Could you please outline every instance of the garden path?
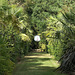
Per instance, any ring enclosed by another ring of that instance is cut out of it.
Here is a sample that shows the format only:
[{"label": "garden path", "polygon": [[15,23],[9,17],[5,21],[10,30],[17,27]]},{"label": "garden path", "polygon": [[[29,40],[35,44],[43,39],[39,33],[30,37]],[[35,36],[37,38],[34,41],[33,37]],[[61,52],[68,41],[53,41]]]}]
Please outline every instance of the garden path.
[{"label": "garden path", "polygon": [[26,56],[25,56],[23,60],[17,64],[15,69],[13,73],[13,75],[64,75],[66,74],[62,74],[58,72],[54,72],[54,68],[55,70],[59,65],[57,61],[53,59],[55,58],[52,56],[49,55],[51,54],[39,52],[32,52],[34,53],[30,53]]}]

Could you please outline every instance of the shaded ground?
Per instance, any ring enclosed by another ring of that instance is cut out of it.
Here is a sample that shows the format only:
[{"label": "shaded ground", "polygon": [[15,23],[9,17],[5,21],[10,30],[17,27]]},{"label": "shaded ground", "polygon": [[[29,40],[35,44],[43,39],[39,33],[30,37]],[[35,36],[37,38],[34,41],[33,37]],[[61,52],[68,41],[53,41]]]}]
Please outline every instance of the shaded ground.
[{"label": "shaded ground", "polygon": [[23,60],[17,64],[15,69],[13,75],[64,75],[66,74],[62,74],[58,72],[54,72],[54,69],[58,67],[60,65],[57,63],[58,62],[54,60],[53,57],[48,54],[44,53],[31,53],[27,56],[25,56]]}]

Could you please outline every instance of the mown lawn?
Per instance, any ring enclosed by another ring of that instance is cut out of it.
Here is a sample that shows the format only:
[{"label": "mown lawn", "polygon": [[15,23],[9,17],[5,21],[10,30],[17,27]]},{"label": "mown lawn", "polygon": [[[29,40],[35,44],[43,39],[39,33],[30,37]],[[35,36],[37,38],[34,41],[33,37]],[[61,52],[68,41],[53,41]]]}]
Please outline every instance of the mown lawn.
[{"label": "mown lawn", "polygon": [[54,58],[48,54],[44,53],[31,53],[27,56],[25,56],[25,57],[22,61],[17,64],[16,63],[16,68],[14,70],[13,75],[64,75],[66,74],[62,74],[59,72],[54,72],[54,71],[59,65],[56,60],[52,59]]}]

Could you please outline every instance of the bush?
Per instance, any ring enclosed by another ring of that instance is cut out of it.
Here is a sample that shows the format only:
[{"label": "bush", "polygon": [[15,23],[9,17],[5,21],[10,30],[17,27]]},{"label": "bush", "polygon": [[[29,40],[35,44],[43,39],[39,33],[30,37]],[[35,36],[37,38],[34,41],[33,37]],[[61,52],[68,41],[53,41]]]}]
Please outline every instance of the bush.
[{"label": "bush", "polygon": [[47,44],[48,50],[52,56],[53,54],[57,60],[59,60],[62,54],[63,50],[63,45],[62,45],[60,40],[56,39],[51,39],[48,44],[48,46]]},{"label": "bush", "polygon": [[14,64],[11,60],[4,57],[1,57],[0,60],[0,75],[11,75],[12,72],[14,67]]}]

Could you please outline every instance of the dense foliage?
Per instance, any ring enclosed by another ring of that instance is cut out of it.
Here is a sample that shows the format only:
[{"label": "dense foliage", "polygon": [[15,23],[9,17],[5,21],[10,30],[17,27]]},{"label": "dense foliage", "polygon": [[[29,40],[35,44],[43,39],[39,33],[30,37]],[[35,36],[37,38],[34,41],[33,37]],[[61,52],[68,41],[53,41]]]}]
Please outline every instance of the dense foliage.
[{"label": "dense foliage", "polygon": [[[75,45],[75,4],[74,0],[55,0],[1,0],[0,3],[0,68],[0,74],[3,75],[11,75],[12,72],[14,67],[15,63],[19,61],[23,58],[23,56],[27,54],[31,49],[36,48],[40,48],[45,51],[50,53],[50,54],[54,55],[57,60],[59,60],[62,55],[70,50],[74,51]],[[39,42],[34,42],[32,37],[36,35],[40,35],[41,39],[41,41]],[[64,72],[70,71],[70,69],[69,69],[66,71]],[[67,70],[67,65],[66,68]],[[70,67],[71,69],[71,66]]]},{"label": "dense foliage", "polygon": [[16,3],[14,0],[12,1],[3,0],[3,1],[1,0],[0,3],[0,75],[10,75],[12,72],[14,67],[14,63],[15,63],[21,60],[22,57],[26,54],[27,54],[30,48],[31,43],[30,43],[32,38],[30,37],[34,35],[32,35],[32,30],[31,30],[28,22],[29,20],[29,18],[26,12],[27,11],[25,11],[23,6]]}]

